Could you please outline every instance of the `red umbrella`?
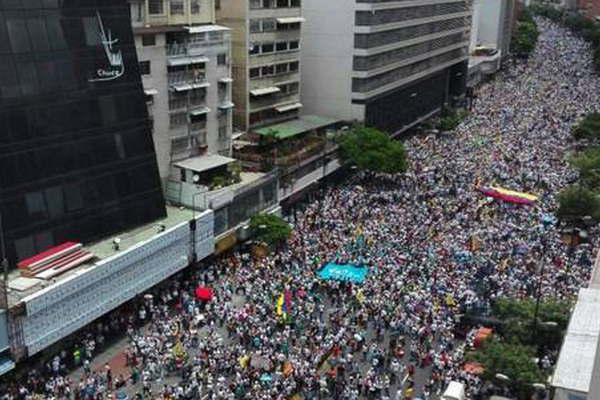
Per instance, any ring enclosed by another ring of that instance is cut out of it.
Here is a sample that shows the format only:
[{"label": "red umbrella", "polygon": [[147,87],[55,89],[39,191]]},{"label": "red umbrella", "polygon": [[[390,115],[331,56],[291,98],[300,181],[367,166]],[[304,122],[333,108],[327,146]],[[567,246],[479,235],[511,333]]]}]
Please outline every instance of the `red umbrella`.
[{"label": "red umbrella", "polygon": [[212,288],[204,287],[200,286],[198,287],[197,287],[195,291],[195,295],[198,300],[209,301],[211,301],[213,297],[214,293]]}]

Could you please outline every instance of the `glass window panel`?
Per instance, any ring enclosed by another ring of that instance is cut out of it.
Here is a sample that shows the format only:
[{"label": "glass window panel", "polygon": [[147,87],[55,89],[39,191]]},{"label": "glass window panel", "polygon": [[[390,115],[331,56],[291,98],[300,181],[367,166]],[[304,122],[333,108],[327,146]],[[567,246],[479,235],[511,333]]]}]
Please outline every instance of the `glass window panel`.
[{"label": "glass window panel", "polygon": [[11,45],[13,52],[17,53],[30,52],[31,48],[30,40],[24,19],[14,18],[7,18],[6,24]]},{"label": "glass window panel", "polygon": [[25,198],[28,212],[31,217],[42,217],[42,218],[46,216],[46,206],[44,198],[42,192],[31,192],[26,194]]},{"label": "glass window panel", "polygon": [[38,83],[35,65],[32,60],[27,62],[23,62],[17,63],[17,67],[19,78],[20,86],[23,95],[35,95],[38,91]]},{"label": "glass window panel", "polygon": [[34,238],[35,251],[38,253],[42,252],[54,246],[54,242],[53,235],[51,231],[43,231],[45,232],[40,232],[35,235]]},{"label": "glass window panel", "polygon": [[126,158],[125,149],[123,144],[123,140],[121,134],[118,134],[118,133],[114,135],[115,141],[115,145],[120,159],[124,159]]},{"label": "glass window panel", "polygon": [[60,16],[56,15],[54,16],[50,16],[46,18],[46,26],[48,37],[49,44],[52,50],[61,50],[66,49],[67,45],[64,37],[64,33],[63,28],[61,24]]},{"label": "glass window panel", "polygon": [[[200,14],[201,9],[201,5],[200,0],[190,0],[191,13],[194,14]],[[216,4],[215,3],[215,8],[217,8],[218,9]]]},{"label": "glass window panel", "polygon": [[182,0],[170,0],[170,11],[171,15],[184,15],[184,1]]},{"label": "glass window panel", "polygon": [[10,45],[9,38],[4,17],[2,12],[0,12],[0,54],[3,53],[9,53],[10,51]]},{"label": "glass window panel", "polygon": [[40,18],[27,19],[27,25],[29,33],[31,38],[33,49],[35,51],[48,51],[50,48],[45,24],[44,19]]},{"label": "glass window panel", "polygon": [[164,1],[162,0],[149,0],[148,6],[149,12],[150,15],[164,14]]},{"label": "glass window panel", "polygon": [[85,44],[88,46],[96,46],[101,44],[101,33],[99,23],[97,17],[85,17],[81,19],[84,31],[85,37]]},{"label": "glass window panel", "polygon": [[15,247],[17,258],[19,261],[27,258],[35,254],[34,243],[32,236],[27,236],[22,238],[15,240]]},{"label": "glass window panel", "polygon": [[13,98],[20,96],[20,90],[17,77],[16,71],[11,57],[9,57],[1,62],[0,63],[0,98],[6,99]]},{"label": "glass window panel", "polygon": [[79,184],[69,184],[64,186],[64,192],[66,203],[67,211],[71,212],[79,210],[83,207],[83,203],[80,186]]},{"label": "glass window panel", "polygon": [[48,207],[48,211],[51,218],[55,218],[60,216],[64,214],[64,201],[62,189],[59,185],[45,190],[46,195],[46,199]]}]

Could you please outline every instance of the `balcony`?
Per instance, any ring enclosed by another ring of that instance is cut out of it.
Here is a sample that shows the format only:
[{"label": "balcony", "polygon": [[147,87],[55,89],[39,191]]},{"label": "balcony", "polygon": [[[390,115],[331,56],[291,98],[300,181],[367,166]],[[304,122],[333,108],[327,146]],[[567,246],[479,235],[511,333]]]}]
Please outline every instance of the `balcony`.
[{"label": "balcony", "polygon": [[206,74],[205,70],[194,70],[190,71],[184,71],[168,72],[168,85],[181,84],[183,83],[188,84],[202,84],[207,83]]},{"label": "balcony", "polygon": [[268,108],[272,108],[283,103],[290,103],[299,100],[299,92],[286,94],[282,93],[279,93],[261,97],[250,97],[250,111],[253,112],[262,110]]}]

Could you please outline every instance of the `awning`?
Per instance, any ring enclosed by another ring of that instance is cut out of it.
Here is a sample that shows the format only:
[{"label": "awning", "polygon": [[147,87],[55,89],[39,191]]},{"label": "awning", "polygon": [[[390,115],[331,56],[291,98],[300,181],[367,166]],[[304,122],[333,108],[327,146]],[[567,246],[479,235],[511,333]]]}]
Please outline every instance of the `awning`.
[{"label": "awning", "polygon": [[211,111],[210,110],[208,107],[203,107],[190,111],[190,115],[195,116],[204,115],[202,114],[206,114]]},{"label": "awning", "polygon": [[220,77],[219,82],[225,83],[229,83],[233,82],[233,79],[229,77],[223,77],[225,78],[221,78]]},{"label": "awning", "polygon": [[184,29],[188,31],[188,32],[192,34],[198,33],[213,32],[224,31],[228,31],[231,29],[229,28],[224,26],[216,25],[201,25],[197,26],[185,26]]},{"label": "awning", "polygon": [[196,57],[185,57],[169,58],[167,61],[167,65],[170,66],[177,66],[188,65],[192,64],[205,63],[209,61],[209,58],[204,56],[198,56]]},{"label": "awning", "polygon": [[279,92],[282,90],[278,87],[273,86],[275,87],[269,87],[251,90],[250,93],[254,96],[260,96]]},{"label": "awning", "polygon": [[158,90],[151,88],[153,89],[145,89],[144,91],[145,95],[149,96],[153,96],[158,94]]},{"label": "awning", "polygon": [[298,109],[303,107],[302,103],[296,102],[297,103],[293,103],[284,105],[280,105],[275,107],[276,111],[281,113],[293,110]]},{"label": "awning", "polygon": [[281,24],[285,24],[300,23],[305,22],[305,18],[301,17],[284,17],[282,18],[277,18],[277,23]]},{"label": "awning", "polygon": [[223,156],[216,154],[210,154],[201,156],[189,158],[185,160],[177,162],[173,164],[176,167],[194,171],[200,173],[211,169],[218,168],[236,161],[235,159]]},{"label": "awning", "polygon": [[229,109],[234,107],[234,103],[230,102],[226,102],[218,106],[220,109]]},{"label": "awning", "polygon": [[321,129],[329,127],[341,122],[341,120],[332,118],[313,115],[304,115],[295,119],[272,125],[252,130],[251,132],[264,136],[272,136],[274,132],[277,139],[284,139],[312,131],[316,129]]},{"label": "awning", "polygon": [[172,84],[171,87],[175,92],[187,91],[195,89],[204,88],[208,87],[211,85],[207,82],[200,82],[198,83],[192,83],[190,84],[186,83]]},{"label": "awning", "polygon": [[7,356],[0,356],[0,375],[2,375],[10,371],[16,367],[15,362]]}]

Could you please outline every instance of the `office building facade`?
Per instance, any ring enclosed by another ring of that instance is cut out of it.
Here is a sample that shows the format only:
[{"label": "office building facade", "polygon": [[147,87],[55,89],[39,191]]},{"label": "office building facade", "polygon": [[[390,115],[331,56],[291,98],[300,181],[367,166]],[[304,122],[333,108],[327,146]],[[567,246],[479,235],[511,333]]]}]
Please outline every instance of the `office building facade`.
[{"label": "office building facade", "polygon": [[300,113],[302,106],[300,102],[300,34],[303,21],[300,0],[221,0],[217,12],[217,22],[232,29],[233,76],[234,126],[245,132],[255,128],[296,118]]},{"label": "office building facade", "polygon": [[230,155],[231,147],[233,103],[231,99],[231,54],[229,29],[215,25],[215,12],[213,0],[130,0],[132,23],[145,93],[152,125],[160,173],[163,183],[172,175],[172,163],[190,158],[210,154]]},{"label": "office building facade", "polygon": [[5,1],[0,3],[0,119],[2,143],[0,147],[0,210],[8,257],[13,263],[68,240],[87,242],[157,219],[165,214],[164,204],[131,26],[128,5],[125,0],[69,1],[46,0],[42,1]]},{"label": "office building facade", "polygon": [[469,34],[471,22],[471,2],[467,0],[396,1],[388,0],[337,0],[324,2],[319,0],[302,0],[302,14],[306,19],[302,32],[301,62],[302,66],[302,98],[305,111],[365,123],[393,134],[399,133],[440,110],[443,104],[464,94],[468,63]]}]

